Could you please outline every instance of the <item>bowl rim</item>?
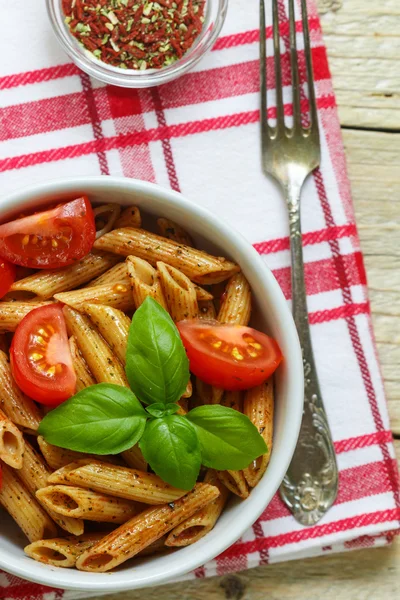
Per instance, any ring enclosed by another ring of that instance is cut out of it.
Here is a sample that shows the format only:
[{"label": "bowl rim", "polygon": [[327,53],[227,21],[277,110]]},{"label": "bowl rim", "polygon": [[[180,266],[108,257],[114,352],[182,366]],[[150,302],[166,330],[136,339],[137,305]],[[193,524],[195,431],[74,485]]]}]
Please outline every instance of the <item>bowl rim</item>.
[{"label": "bowl rim", "polygon": [[[0,548],[0,567],[9,573],[40,584],[65,589],[98,592],[117,592],[164,584],[182,576],[216,557],[239,539],[242,534],[258,519],[278,489],[290,463],[296,445],[301,423],[303,408],[303,370],[301,350],[296,328],[286,300],[274,276],[253,247],[241,234],[221,220],[218,216],[199,205],[188,200],[182,194],[153,183],[121,177],[107,176],[81,176],[55,179],[22,188],[0,199],[0,209],[2,214],[18,209],[18,205],[39,203],[42,196],[49,199],[58,195],[67,195],[90,188],[97,191],[125,189],[139,195],[156,197],[160,200],[190,213],[192,217],[214,224],[224,238],[234,238],[240,254],[255,263],[264,288],[284,323],[284,334],[291,348],[291,355],[287,359],[290,375],[287,379],[287,397],[294,397],[290,405],[290,419],[286,418],[284,430],[287,442],[281,451],[279,471],[280,475],[268,480],[270,489],[262,501],[255,499],[252,507],[243,512],[248,515],[246,519],[241,518],[239,525],[227,529],[216,541],[210,554],[210,547],[201,545],[184,562],[178,561],[167,571],[140,576],[133,567],[122,572],[114,572],[112,577],[100,577],[97,573],[91,574],[43,565],[13,558]],[[249,499],[254,495],[254,490]]]},{"label": "bowl rim", "polygon": [[204,42],[201,51],[190,57],[191,49],[180,59],[171,65],[162,69],[137,72],[130,70],[125,71],[89,57],[84,51],[80,51],[77,45],[73,43],[73,37],[61,27],[58,16],[60,0],[46,0],[47,14],[55,37],[64,50],[77,66],[89,75],[107,84],[125,88],[140,89],[158,86],[173,80],[183,75],[190,70],[205,56],[216,41],[221,31],[225,21],[230,0],[213,0],[219,3],[216,24],[209,37]]}]

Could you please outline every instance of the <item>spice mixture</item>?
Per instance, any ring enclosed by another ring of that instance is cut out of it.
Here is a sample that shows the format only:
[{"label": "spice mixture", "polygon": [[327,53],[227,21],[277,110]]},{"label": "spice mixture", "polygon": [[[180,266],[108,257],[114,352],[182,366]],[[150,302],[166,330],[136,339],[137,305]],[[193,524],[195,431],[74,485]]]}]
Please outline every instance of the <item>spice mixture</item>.
[{"label": "spice mixture", "polygon": [[154,2],[146,0],[62,0],[65,21],[74,37],[99,60],[120,68],[142,70],[153,68],[157,69],[170,65],[182,57],[193,44],[196,38],[200,33],[203,25],[206,0],[158,0]]}]

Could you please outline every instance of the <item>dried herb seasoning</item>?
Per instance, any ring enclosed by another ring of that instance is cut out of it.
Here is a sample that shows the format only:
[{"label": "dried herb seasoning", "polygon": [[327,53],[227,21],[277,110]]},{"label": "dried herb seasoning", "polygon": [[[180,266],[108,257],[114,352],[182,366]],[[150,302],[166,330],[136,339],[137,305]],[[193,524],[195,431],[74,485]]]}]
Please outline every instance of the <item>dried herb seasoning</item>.
[{"label": "dried herb seasoning", "polygon": [[141,70],[162,68],[172,64],[181,58],[193,44],[203,27],[206,0],[159,0],[155,1],[143,0],[62,0],[63,11],[65,15],[65,21],[72,35],[99,60],[119,68]]}]

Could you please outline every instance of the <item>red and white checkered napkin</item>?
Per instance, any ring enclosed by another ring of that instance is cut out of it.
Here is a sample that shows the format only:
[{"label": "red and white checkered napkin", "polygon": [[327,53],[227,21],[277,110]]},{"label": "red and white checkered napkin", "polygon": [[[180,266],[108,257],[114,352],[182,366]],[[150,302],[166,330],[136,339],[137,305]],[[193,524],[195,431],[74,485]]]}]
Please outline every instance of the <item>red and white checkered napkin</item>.
[{"label": "red and white checkered napkin", "polygon": [[[286,206],[276,186],[262,175],[260,165],[258,51],[258,5],[244,0],[231,0],[225,27],[212,52],[190,74],[161,88],[141,91],[117,89],[92,80],[74,66],[60,48],[51,32],[42,0],[10,3],[2,14],[0,93],[0,187],[2,195],[29,183],[67,175],[113,174],[149,180],[172,188],[212,210],[250,239],[273,272],[290,300],[290,263]],[[400,514],[399,482],[381,376],[373,337],[363,261],[357,235],[333,90],[316,9],[309,5],[310,24],[322,143],[322,165],[306,183],[302,201],[302,218],[309,314],[317,365],[340,468],[340,488],[336,504],[315,527],[306,528],[296,523],[277,495],[256,524],[235,545],[189,577],[202,577],[250,568],[260,564],[389,543],[399,528]],[[62,598],[62,592],[30,584],[0,572],[0,597],[17,599]],[[282,54],[288,67],[288,26],[282,1]],[[72,600],[80,595],[75,592],[64,592],[64,599]],[[302,47],[301,26],[298,22],[298,44]],[[271,55],[271,26],[266,32]],[[288,68],[283,83],[288,83]]]}]

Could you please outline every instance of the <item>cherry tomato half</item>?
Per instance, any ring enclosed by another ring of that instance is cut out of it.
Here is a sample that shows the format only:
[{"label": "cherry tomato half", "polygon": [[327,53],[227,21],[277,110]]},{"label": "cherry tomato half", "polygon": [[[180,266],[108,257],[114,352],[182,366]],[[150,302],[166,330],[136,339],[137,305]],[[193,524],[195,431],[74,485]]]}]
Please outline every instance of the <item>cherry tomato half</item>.
[{"label": "cherry tomato half", "polygon": [[95,240],[96,234],[95,222],[92,207],[87,197],[83,197],[60,205],[55,208],[17,219],[13,221],[0,225],[0,256],[15,264],[33,268],[43,268],[50,269],[57,268],[71,264],[88,254]]},{"label": "cherry tomato half", "polygon": [[265,381],[275,370],[283,358],[277,342],[263,333],[249,327],[221,324],[216,321],[206,321],[194,319],[181,321],[177,325],[189,360],[191,372],[208,384],[228,390],[242,390],[257,386]]},{"label": "cherry tomato half", "polygon": [[56,406],[74,394],[76,389],[76,375],[73,367],[65,321],[61,305],[51,304],[33,310],[24,317],[18,326],[13,338],[10,350],[11,367],[15,381],[22,391],[35,400],[45,405]]},{"label": "cherry tomato half", "polygon": [[11,286],[15,279],[16,273],[16,269],[14,265],[4,259],[0,258],[0,298],[2,298],[9,290]]}]

